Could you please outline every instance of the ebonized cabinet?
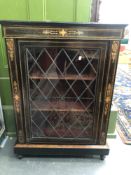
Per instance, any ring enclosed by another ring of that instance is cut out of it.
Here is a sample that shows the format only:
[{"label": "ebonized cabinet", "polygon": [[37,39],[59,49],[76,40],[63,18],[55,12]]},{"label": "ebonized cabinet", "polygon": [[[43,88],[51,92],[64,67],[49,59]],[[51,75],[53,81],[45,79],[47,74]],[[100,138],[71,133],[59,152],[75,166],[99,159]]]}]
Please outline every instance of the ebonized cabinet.
[{"label": "ebonized cabinet", "polygon": [[10,71],[10,76],[12,88],[12,93],[16,118],[17,134],[17,141],[14,150],[17,155],[40,155],[85,156],[89,154],[96,154],[101,155],[101,159],[110,152],[106,142],[107,130],[114,83],[117,64],[120,41],[122,39],[125,25],[97,24],[57,23],[35,22],[21,22],[1,21],[2,26],[7,48],[8,59]]}]

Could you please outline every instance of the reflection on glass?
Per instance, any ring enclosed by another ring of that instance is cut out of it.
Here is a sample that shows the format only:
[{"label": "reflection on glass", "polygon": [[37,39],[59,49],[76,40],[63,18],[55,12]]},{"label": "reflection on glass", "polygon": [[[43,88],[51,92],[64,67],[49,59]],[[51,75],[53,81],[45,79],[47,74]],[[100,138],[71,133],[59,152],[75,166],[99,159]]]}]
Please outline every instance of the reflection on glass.
[{"label": "reflection on glass", "polygon": [[97,70],[99,58],[99,50],[95,49],[75,49],[53,48],[32,48],[34,47],[26,49],[27,64],[29,84],[30,88],[29,92],[30,108],[31,115],[32,137],[41,137],[46,138],[50,137],[65,138],[86,138],[91,137],[92,133],[94,112],[95,94],[95,87],[97,75]]}]

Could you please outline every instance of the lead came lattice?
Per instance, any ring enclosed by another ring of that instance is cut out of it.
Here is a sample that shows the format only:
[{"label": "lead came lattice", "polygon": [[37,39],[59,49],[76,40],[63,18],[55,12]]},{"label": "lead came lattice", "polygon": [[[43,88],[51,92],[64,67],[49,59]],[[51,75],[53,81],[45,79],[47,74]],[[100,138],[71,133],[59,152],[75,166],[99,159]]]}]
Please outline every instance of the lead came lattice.
[{"label": "lead came lattice", "polygon": [[26,50],[27,65],[28,73],[28,77],[30,86],[29,95],[30,107],[31,119],[32,137],[37,138],[39,137],[44,138],[55,138],[68,139],[72,138],[81,139],[90,139],[93,134],[93,122],[96,112],[94,108],[95,98],[95,88],[97,76],[97,70],[99,59],[99,49],[74,49],[56,48],[28,47]]}]

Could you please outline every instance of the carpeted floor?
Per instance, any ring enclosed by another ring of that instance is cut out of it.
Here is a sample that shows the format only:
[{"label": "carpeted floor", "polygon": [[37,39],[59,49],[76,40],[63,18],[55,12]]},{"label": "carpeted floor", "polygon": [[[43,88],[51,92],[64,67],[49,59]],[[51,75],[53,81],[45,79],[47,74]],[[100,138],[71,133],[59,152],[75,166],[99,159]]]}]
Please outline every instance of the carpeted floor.
[{"label": "carpeted floor", "polygon": [[113,100],[116,105],[117,105],[119,113],[118,115],[117,122],[117,130],[124,143],[129,144],[131,144],[131,75],[126,71],[125,71],[119,67],[118,68],[116,76],[116,80],[115,84]]}]

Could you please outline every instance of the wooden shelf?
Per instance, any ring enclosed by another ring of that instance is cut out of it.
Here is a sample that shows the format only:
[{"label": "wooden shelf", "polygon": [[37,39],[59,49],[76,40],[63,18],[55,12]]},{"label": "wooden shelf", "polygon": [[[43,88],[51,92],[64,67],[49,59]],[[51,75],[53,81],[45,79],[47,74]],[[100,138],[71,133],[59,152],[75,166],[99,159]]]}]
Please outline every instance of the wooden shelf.
[{"label": "wooden shelf", "polygon": [[96,76],[92,74],[86,75],[81,75],[81,76],[73,74],[68,74],[64,76],[60,75],[52,74],[47,75],[46,77],[41,75],[34,75],[36,74],[32,75],[28,78],[33,79],[37,79],[35,80],[40,79],[45,79],[60,80],[93,80],[97,77]]},{"label": "wooden shelf", "polygon": [[[57,101],[56,100],[48,102],[34,101],[32,103],[32,110],[37,110],[39,109],[41,111],[67,111],[80,112],[84,112],[85,110],[84,106],[79,102],[75,102],[77,103],[70,101],[61,101],[63,100],[59,101],[61,100]],[[86,105],[85,106],[86,108]]]}]

